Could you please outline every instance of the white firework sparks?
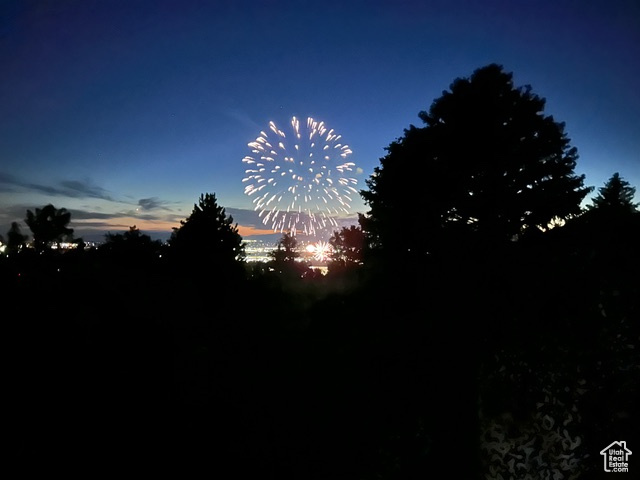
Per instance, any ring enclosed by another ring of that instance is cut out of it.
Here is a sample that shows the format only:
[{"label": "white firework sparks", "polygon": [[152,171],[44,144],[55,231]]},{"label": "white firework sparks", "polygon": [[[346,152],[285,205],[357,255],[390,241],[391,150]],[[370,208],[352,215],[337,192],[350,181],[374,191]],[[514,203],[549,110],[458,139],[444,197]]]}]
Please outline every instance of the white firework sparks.
[{"label": "white firework sparks", "polygon": [[279,129],[274,122],[270,122],[268,132],[262,131],[255,141],[248,143],[252,153],[241,160],[247,164],[244,193],[254,197],[253,202],[264,224],[270,225],[274,232],[291,232],[294,236],[298,231],[310,236],[338,226],[337,217],[350,211],[353,196],[357,194],[357,180],[350,176],[355,169],[355,163],[348,161],[351,150],[333,130],[309,117],[301,127],[299,119],[293,117],[286,132]]},{"label": "white firework sparks", "polygon": [[314,259],[321,262],[324,262],[328,260],[333,252],[333,247],[327,242],[323,241],[319,241],[315,243],[308,245],[306,249],[310,254],[312,254]]}]

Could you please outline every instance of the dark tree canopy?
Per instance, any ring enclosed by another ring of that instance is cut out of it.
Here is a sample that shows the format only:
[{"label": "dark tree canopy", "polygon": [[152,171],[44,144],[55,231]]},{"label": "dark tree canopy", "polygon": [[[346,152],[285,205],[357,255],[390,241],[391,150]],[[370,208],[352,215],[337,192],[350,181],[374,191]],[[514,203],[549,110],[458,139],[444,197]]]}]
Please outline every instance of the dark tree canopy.
[{"label": "dark tree canopy", "polygon": [[269,255],[272,259],[268,264],[270,269],[291,279],[297,279],[309,274],[308,264],[304,261],[300,261],[300,253],[298,249],[299,243],[295,235],[288,233],[284,233],[278,242],[276,247]]},{"label": "dark tree canopy", "polygon": [[599,210],[605,213],[632,213],[637,211],[638,203],[633,202],[636,190],[636,188],[632,186],[616,172],[612,176],[599,191],[598,195],[592,199],[592,204],[588,206],[588,210]]},{"label": "dark tree canopy", "polygon": [[363,251],[365,240],[364,231],[360,228],[353,225],[349,227],[343,227],[340,231],[336,231],[329,241],[333,248],[332,260],[345,266],[360,265],[363,259]]},{"label": "dark tree canopy", "polygon": [[20,225],[16,222],[12,222],[11,226],[7,234],[7,248],[8,252],[13,252],[17,251],[24,246],[28,238],[28,236],[21,233]]},{"label": "dark tree canopy", "polygon": [[161,242],[152,240],[150,236],[142,233],[135,225],[123,233],[113,234],[108,232],[105,236],[105,242],[100,248],[100,250],[118,259],[134,263],[151,260],[157,254],[161,247]]},{"label": "dark tree canopy", "polygon": [[44,207],[35,209],[35,213],[28,209],[25,221],[31,230],[33,235],[34,246],[37,251],[42,251],[48,248],[53,243],[59,243],[66,239],[71,239],[74,230],[66,226],[69,224],[71,215],[65,208],[56,209],[51,203]]},{"label": "dark tree canopy", "polygon": [[300,255],[297,250],[298,242],[294,235],[285,232],[278,242],[275,250],[269,253],[269,256],[273,259],[273,263],[278,265],[295,261]]},{"label": "dark tree canopy", "polygon": [[198,204],[194,204],[193,212],[186,220],[182,221],[180,228],[174,228],[170,241],[171,248],[180,258],[222,265],[231,265],[245,259],[245,248],[241,236],[238,232],[237,224],[234,226],[232,216],[227,216],[224,208],[218,205],[215,194],[206,193],[200,196]]},{"label": "dark tree canopy", "polygon": [[580,212],[580,204],[590,189],[583,185],[584,176],[574,174],[578,154],[565,134],[563,124],[544,114],[545,100],[532,93],[530,86],[514,87],[511,73],[505,72],[501,66],[493,64],[476,70],[470,78],[458,78],[431,106],[430,110],[418,114],[426,126],[420,128],[412,125],[404,131],[404,136],[390,144],[387,155],[381,159],[362,194],[370,209],[363,225],[374,240],[386,248],[425,250],[425,238],[432,243],[443,232],[461,231],[474,233],[499,241],[510,240],[531,228],[545,229],[554,218],[565,219]]},{"label": "dark tree canopy", "polygon": [[159,242],[154,242],[149,235],[144,234],[134,225],[129,228],[129,230],[118,234],[107,233],[105,236],[105,245],[119,245],[128,242],[131,246],[140,244],[144,245],[153,243],[158,244]]},{"label": "dark tree canopy", "polygon": [[637,246],[640,240],[640,212],[633,200],[636,188],[632,186],[617,173],[614,173],[601,188],[581,216],[568,224],[568,234],[577,239],[577,243],[589,248],[591,253],[589,258],[593,259],[594,252],[599,252],[597,256],[603,263],[622,269],[621,265],[625,265],[624,269],[629,269],[638,253]]}]

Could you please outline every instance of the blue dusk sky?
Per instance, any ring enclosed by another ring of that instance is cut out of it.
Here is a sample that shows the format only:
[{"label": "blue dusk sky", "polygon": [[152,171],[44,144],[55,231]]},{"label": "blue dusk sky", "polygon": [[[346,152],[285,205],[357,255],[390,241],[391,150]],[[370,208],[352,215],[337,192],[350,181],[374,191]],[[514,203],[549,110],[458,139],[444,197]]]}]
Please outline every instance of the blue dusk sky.
[{"label": "blue dusk sky", "polygon": [[[637,0],[471,1],[298,1],[0,0],[0,234],[4,235],[14,220],[24,225],[25,211],[51,203],[72,213],[72,227],[87,240],[101,240],[105,232],[121,232],[133,225],[157,238],[164,238],[188,215],[202,193],[213,193],[238,224],[244,238],[272,232],[259,220],[243,190],[248,147],[271,122],[285,126],[293,115],[303,120],[310,116],[336,130],[350,147],[358,189],[362,189],[388,146],[410,125],[422,125],[418,117],[458,77],[469,77],[475,69],[496,62],[514,75],[515,86],[531,85],[534,92],[547,100],[545,113],[566,124],[565,129],[580,156],[575,173],[586,175],[585,184],[599,188],[615,172],[640,189],[640,4]],[[356,194],[351,207],[351,220],[367,207]],[[419,223],[421,205],[409,205]]]}]

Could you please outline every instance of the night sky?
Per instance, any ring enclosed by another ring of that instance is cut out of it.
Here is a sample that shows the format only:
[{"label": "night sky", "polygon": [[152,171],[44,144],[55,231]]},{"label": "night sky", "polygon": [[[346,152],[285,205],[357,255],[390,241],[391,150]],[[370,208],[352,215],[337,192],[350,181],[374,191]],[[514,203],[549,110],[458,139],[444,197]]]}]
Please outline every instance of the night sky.
[{"label": "night sky", "polygon": [[[67,0],[53,1],[0,0],[0,234],[5,235],[12,221],[24,223],[26,210],[52,203],[72,211],[72,227],[87,240],[100,240],[106,231],[120,232],[135,224],[146,233],[165,238],[190,212],[201,193],[212,192],[240,225],[243,237],[270,231],[256,219],[250,198],[243,194],[244,158],[250,143],[273,121],[284,126],[292,116],[319,119],[338,132],[350,147],[360,189],[385,152],[385,148],[411,124],[422,125],[418,117],[458,77],[467,77],[477,68],[496,62],[513,74],[516,86],[531,85],[534,92],[547,100],[545,113],[566,124],[566,131],[580,155],[576,169],[596,191],[615,171],[640,189],[640,3],[635,0],[575,1],[275,1],[203,1]],[[355,199],[352,214],[367,211],[361,199]],[[407,205],[419,220],[420,205]]]}]

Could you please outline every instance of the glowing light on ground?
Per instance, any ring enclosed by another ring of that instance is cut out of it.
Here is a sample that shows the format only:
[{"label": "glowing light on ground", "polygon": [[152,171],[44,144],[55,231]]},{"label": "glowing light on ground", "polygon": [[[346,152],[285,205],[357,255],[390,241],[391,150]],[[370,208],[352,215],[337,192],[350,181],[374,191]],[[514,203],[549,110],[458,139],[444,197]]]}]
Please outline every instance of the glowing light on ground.
[{"label": "glowing light on ground", "polygon": [[320,262],[324,262],[328,260],[333,252],[333,247],[328,243],[323,241],[319,241],[314,244],[309,244],[305,249],[312,255],[314,259]]}]

